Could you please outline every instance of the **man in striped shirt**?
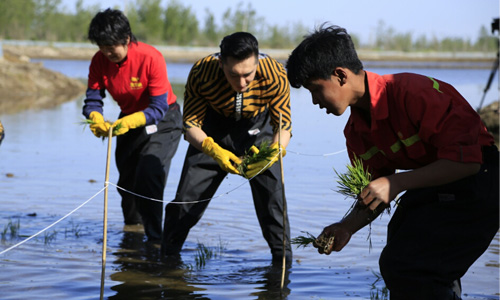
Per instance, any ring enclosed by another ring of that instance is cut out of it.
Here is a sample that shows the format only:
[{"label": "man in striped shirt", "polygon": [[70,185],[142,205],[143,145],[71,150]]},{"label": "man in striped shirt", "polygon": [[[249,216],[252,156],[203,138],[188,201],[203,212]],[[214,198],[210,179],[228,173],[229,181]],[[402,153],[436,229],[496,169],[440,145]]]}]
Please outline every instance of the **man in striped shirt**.
[{"label": "man in striped shirt", "polygon": [[[264,141],[269,141],[273,149],[281,149],[284,154],[291,136],[290,91],[289,85],[283,65],[269,56],[259,53],[257,39],[248,32],[238,32],[224,37],[220,46],[221,52],[203,58],[194,64],[187,81],[184,100],[183,127],[185,138],[190,144],[186,156],[175,200],[167,205],[162,244],[163,255],[179,254],[190,230],[202,216],[211,198],[228,173],[237,174],[250,178],[250,184],[257,214],[263,235],[269,246],[274,260],[281,260],[283,255],[283,212],[282,185],[279,165],[275,164],[277,156],[269,157],[269,161],[249,166],[249,171],[243,174],[236,168],[241,161],[240,157],[254,145],[258,146]],[[289,226],[286,225],[286,255],[289,262],[292,256],[289,241]]]}]

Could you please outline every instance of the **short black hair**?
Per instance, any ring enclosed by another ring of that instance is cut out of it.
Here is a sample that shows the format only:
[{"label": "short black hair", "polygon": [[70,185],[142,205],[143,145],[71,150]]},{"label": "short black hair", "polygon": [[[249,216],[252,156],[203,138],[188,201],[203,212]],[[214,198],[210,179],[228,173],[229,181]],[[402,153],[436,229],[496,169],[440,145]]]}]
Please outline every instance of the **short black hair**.
[{"label": "short black hair", "polygon": [[228,57],[232,57],[239,61],[245,60],[246,59],[253,55],[253,56],[258,57],[259,52],[257,39],[251,34],[247,32],[237,32],[230,35],[225,36],[222,40],[220,44],[220,53],[222,62],[224,62]]},{"label": "short black hair", "polygon": [[363,65],[359,59],[350,36],[344,28],[333,25],[328,26],[324,23],[312,33],[306,36],[304,40],[293,50],[286,63],[287,73],[288,78],[291,85],[296,88],[306,85],[312,80],[317,79],[329,79],[336,67],[342,67],[347,68],[356,74],[363,69]]},{"label": "short black hair", "polygon": [[132,33],[129,21],[125,15],[121,11],[109,8],[96,14],[92,20],[89,27],[88,38],[91,42],[96,44],[99,46],[103,46],[126,45],[129,37],[131,42],[137,42],[137,40]]}]

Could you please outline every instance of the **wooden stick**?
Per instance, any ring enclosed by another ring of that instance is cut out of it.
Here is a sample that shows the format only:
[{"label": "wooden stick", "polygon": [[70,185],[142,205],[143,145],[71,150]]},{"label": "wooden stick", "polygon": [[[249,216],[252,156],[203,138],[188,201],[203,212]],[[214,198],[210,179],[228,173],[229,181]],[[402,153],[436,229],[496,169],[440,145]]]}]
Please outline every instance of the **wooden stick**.
[{"label": "wooden stick", "polygon": [[284,180],[284,174],[282,158],[283,158],[281,146],[281,130],[282,118],[282,114],[280,111],[279,118],[278,141],[279,146],[280,150],[279,155],[279,159],[281,171],[282,192],[283,208],[283,249],[282,270],[281,285],[281,289],[283,289],[286,270],[286,230],[287,208],[285,195]]},{"label": "wooden stick", "polygon": [[113,127],[110,127],[108,135],[108,140],[107,157],[105,175],[105,179],[104,186],[105,184],[104,199],[104,207],[103,230],[103,235],[102,258],[101,282],[100,290],[100,299],[103,299],[104,288],[106,259],[107,239],[107,217],[108,195],[108,190],[109,172],[110,164],[111,150],[111,146]]}]

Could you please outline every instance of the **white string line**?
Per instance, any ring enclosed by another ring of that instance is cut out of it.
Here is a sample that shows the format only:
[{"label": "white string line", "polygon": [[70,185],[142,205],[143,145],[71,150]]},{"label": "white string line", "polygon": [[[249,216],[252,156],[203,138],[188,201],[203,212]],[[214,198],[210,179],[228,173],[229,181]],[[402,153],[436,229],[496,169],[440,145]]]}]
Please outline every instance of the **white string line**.
[{"label": "white string line", "polygon": [[[0,252],[0,256],[1,255],[27,242],[32,239],[56,225],[65,219],[85,205],[92,200],[103,191],[111,184],[117,188],[134,195],[138,197],[144,198],[152,201],[163,202],[167,203],[167,201],[146,197],[132,192],[125,189],[113,183],[109,182],[105,182],[105,186],[90,198],[58,220],[35,234],[20,242]],[[243,186],[246,182],[251,180],[265,170],[270,165],[272,160],[270,160],[268,164],[261,169],[258,173],[244,182],[232,189],[224,193],[218,195],[211,198],[196,201],[186,202],[169,202],[175,204],[194,204],[209,201],[223,196],[229,194]],[[317,155],[311,154],[303,154],[298,152],[290,151],[286,151],[297,155],[314,156],[326,156],[338,154],[347,150],[345,149],[333,153]],[[273,158],[276,158],[282,151],[281,147],[280,150]]]},{"label": "white string line", "polygon": [[99,194],[107,188],[109,187],[107,185],[104,187],[89,199],[77,207],[61,218],[52,224],[33,235],[22,241],[0,252],[0,256],[1,255],[23,244],[37,236],[54,226],[72,214],[85,205],[93,199]]},{"label": "white string line", "polygon": [[[228,194],[229,194],[238,189],[245,184],[250,181],[258,175],[268,168],[272,161],[271,159],[261,170],[252,177],[242,183],[234,188],[228,191],[212,197],[205,199],[193,201],[180,202],[176,202],[169,200],[162,200],[144,196],[133,192],[123,188],[111,182],[106,182],[106,184],[115,186],[117,188],[123,191],[138,197],[157,202],[175,204],[179,205],[190,204],[195,204],[210,201],[213,199],[216,199]],[[335,155],[347,151],[344,149],[333,153],[317,155],[309,154],[303,154],[296,152],[290,151],[286,151],[296,154],[300,155],[315,156],[326,156]],[[282,148],[280,148],[278,153],[273,157],[273,159],[279,156],[282,151]]]},{"label": "white string line", "polygon": [[[175,202],[168,200],[167,201],[148,197],[141,195],[125,189],[113,183],[109,182],[105,183],[111,185],[112,185],[121,190],[131,194],[135,196],[143,198],[152,201],[164,203],[168,203],[181,205],[188,204],[195,204],[209,201],[213,199],[219,198],[225,195],[229,194],[238,189],[245,184],[254,178],[262,172],[267,169],[267,167],[271,164],[272,160],[270,160],[257,174],[242,183],[234,188],[228,191],[212,197],[210,198],[199,200],[193,201],[179,202]],[[277,157],[281,152],[283,150],[279,149],[281,150],[273,157],[273,159]]]},{"label": "white string line", "polygon": [[336,152],[323,154],[307,154],[303,153],[295,152],[291,150],[288,150],[286,151],[297,155],[310,156],[329,156],[339,154],[343,152],[347,151],[347,149],[344,149]]}]

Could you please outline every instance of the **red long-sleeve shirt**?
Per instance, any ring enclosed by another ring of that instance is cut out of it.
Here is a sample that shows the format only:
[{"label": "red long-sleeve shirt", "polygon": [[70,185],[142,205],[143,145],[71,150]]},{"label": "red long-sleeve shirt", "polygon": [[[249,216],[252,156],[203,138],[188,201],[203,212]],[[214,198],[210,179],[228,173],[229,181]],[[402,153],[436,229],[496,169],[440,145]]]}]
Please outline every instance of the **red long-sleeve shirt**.
[{"label": "red long-sleeve shirt", "polygon": [[113,63],[99,50],[92,59],[89,71],[87,95],[86,104],[91,104],[84,107],[84,115],[88,116],[92,110],[96,110],[102,113],[102,100],[104,96],[104,90],[107,90],[120,107],[123,114],[127,115],[139,111],[144,111],[148,124],[156,123],[163,117],[169,105],[175,103],[176,98],[168,78],[166,64],[164,57],[156,48],[144,43],[138,42],[128,44],[127,56],[126,60],[120,64]]}]

